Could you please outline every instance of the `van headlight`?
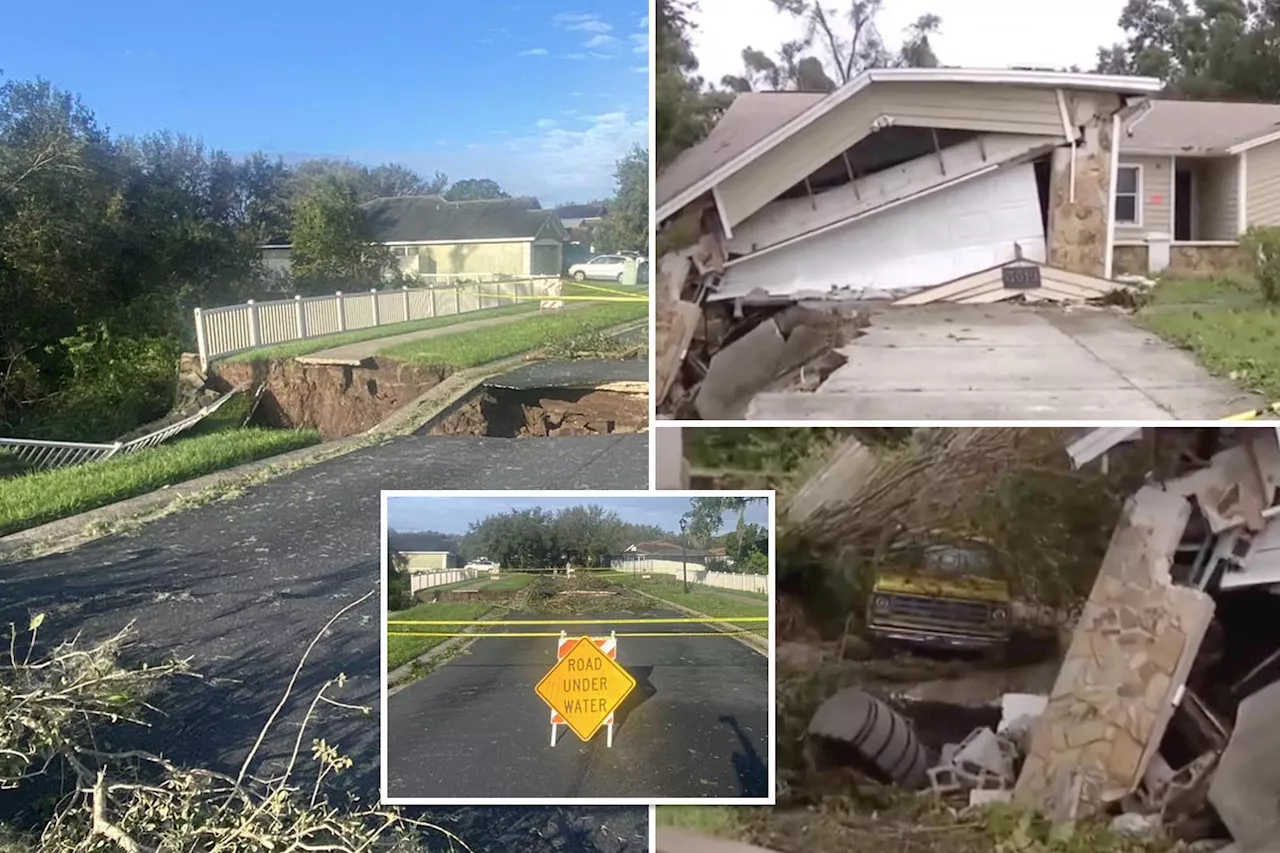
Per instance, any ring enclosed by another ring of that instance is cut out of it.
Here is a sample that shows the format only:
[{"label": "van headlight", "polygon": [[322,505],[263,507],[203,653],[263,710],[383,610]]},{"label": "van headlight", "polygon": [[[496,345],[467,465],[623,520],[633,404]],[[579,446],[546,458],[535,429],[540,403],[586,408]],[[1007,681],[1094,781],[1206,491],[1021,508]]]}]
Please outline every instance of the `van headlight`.
[{"label": "van headlight", "polygon": [[991,620],[997,622],[1003,622],[1007,620],[1008,616],[1008,609],[1003,606],[998,606],[991,609],[990,616]]},{"label": "van headlight", "polygon": [[873,607],[876,612],[883,613],[890,611],[890,602],[888,598],[884,596],[878,595],[873,598]]}]

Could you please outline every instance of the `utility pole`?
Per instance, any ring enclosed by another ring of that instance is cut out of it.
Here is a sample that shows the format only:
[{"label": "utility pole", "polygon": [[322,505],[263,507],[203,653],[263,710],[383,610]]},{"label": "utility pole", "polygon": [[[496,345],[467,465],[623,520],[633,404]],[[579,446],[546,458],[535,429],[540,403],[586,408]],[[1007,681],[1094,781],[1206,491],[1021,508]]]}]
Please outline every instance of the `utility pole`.
[{"label": "utility pole", "polygon": [[685,538],[687,527],[687,520],[682,517],[680,521],[681,535],[682,563],[683,585],[683,591],[686,596],[689,591],[687,573],[687,563],[686,542]]}]

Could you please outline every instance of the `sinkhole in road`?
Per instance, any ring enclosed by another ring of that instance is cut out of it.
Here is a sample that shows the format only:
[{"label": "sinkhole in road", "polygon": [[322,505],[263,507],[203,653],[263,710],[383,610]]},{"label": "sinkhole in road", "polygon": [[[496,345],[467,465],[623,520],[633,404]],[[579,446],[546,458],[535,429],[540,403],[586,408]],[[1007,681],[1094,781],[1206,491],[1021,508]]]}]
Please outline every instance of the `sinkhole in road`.
[{"label": "sinkhole in road", "polygon": [[638,433],[648,428],[648,394],[629,389],[544,387],[540,388],[510,388],[482,386],[461,399],[421,430],[423,434],[504,437],[551,437]]}]

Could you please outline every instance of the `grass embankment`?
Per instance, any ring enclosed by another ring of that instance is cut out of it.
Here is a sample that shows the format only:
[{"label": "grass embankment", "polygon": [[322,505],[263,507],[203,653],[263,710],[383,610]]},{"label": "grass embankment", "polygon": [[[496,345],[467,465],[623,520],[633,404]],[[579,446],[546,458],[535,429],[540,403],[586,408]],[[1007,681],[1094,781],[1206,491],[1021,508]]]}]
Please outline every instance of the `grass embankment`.
[{"label": "grass embankment", "polygon": [[558,347],[573,338],[648,317],[649,309],[647,302],[601,304],[564,313],[542,314],[496,329],[484,329],[440,335],[382,350],[379,354],[395,359],[424,364],[469,368],[549,347]]},{"label": "grass embankment", "polygon": [[249,362],[263,360],[293,358],[344,345],[415,332],[447,327],[469,322],[504,316],[537,312],[539,305],[537,300],[519,303],[463,313],[393,324],[322,336],[265,347],[229,355],[224,358],[214,359],[215,363]]},{"label": "grass embankment", "polygon": [[1172,343],[1190,351],[1213,373],[1228,378],[1247,389],[1264,395],[1269,402],[1280,400],[1280,348],[1276,343],[1280,338],[1280,306],[1267,305],[1258,286],[1251,280],[1238,277],[1187,278],[1165,277],[1153,290],[1152,301],[1137,314],[1140,324]]},{"label": "grass embankment", "polygon": [[487,583],[481,588],[486,591],[518,591],[528,586],[536,579],[536,575],[525,573],[503,574],[497,579]]},{"label": "grass embankment", "polygon": [[[390,624],[388,628],[387,647],[387,669],[393,670],[412,661],[430,649],[445,641],[448,637],[395,636],[396,632],[409,632],[418,631],[429,633],[461,632],[465,625],[415,626]],[[468,621],[480,619],[493,608],[493,604],[485,602],[440,602],[421,604],[406,610],[391,612],[388,621],[411,620],[459,620]]]},{"label": "grass embankment", "polygon": [[276,430],[253,427],[213,432],[172,441],[157,447],[106,460],[24,475],[5,480],[0,488],[0,536],[86,511],[242,464],[319,443],[319,434],[312,430]]},{"label": "grass embankment", "polygon": [[[646,592],[660,599],[682,606],[711,617],[768,617],[768,600],[766,595],[756,593],[721,590],[690,582],[687,594],[680,578],[657,574],[645,579],[638,574],[621,572],[609,576],[610,580],[621,585]],[[731,621],[726,623],[764,637],[768,637],[768,622],[751,622],[735,623]]]}]

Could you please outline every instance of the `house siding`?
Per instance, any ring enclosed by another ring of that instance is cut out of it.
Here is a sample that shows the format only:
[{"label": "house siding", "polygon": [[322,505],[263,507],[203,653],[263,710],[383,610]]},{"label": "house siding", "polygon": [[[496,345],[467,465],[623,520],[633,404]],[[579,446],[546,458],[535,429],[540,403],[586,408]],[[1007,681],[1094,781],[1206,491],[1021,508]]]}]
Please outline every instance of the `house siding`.
[{"label": "house siding", "polygon": [[1063,136],[1062,118],[1054,91],[1011,86],[930,83],[873,83],[870,87],[783,142],[720,184],[718,189],[729,226],[736,225],[869,134],[871,122],[882,114],[891,115],[897,124],[991,132]]},{"label": "house siding", "polygon": [[1198,165],[1195,183],[1199,194],[1195,240],[1233,240],[1238,237],[1237,172],[1238,158],[1236,157],[1205,160]]},{"label": "house siding", "polygon": [[419,246],[419,271],[440,274],[467,274],[490,273],[516,275],[528,275],[529,242],[511,242],[507,243],[466,243]]},{"label": "house siding", "polygon": [[449,552],[420,552],[405,555],[408,571],[435,571],[456,568],[457,564],[456,555]]},{"label": "house siding", "polygon": [[1116,223],[1115,238],[1119,241],[1142,241],[1148,232],[1172,234],[1172,220],[1171,209],[1173,184],[1172,163],[1170,157],[1148,157],[1126,156],[1122,150],[1118,166],[1141,166],[1140,182],[1142,221],[1139,226]]},{"label": "house siding", "polygon": [[1246,192],[1247,220],[1248,225],[1271,226],[1280,226],[1280,142],[1274,142],[1248,151],[1245,177],[1247,182]]}]

